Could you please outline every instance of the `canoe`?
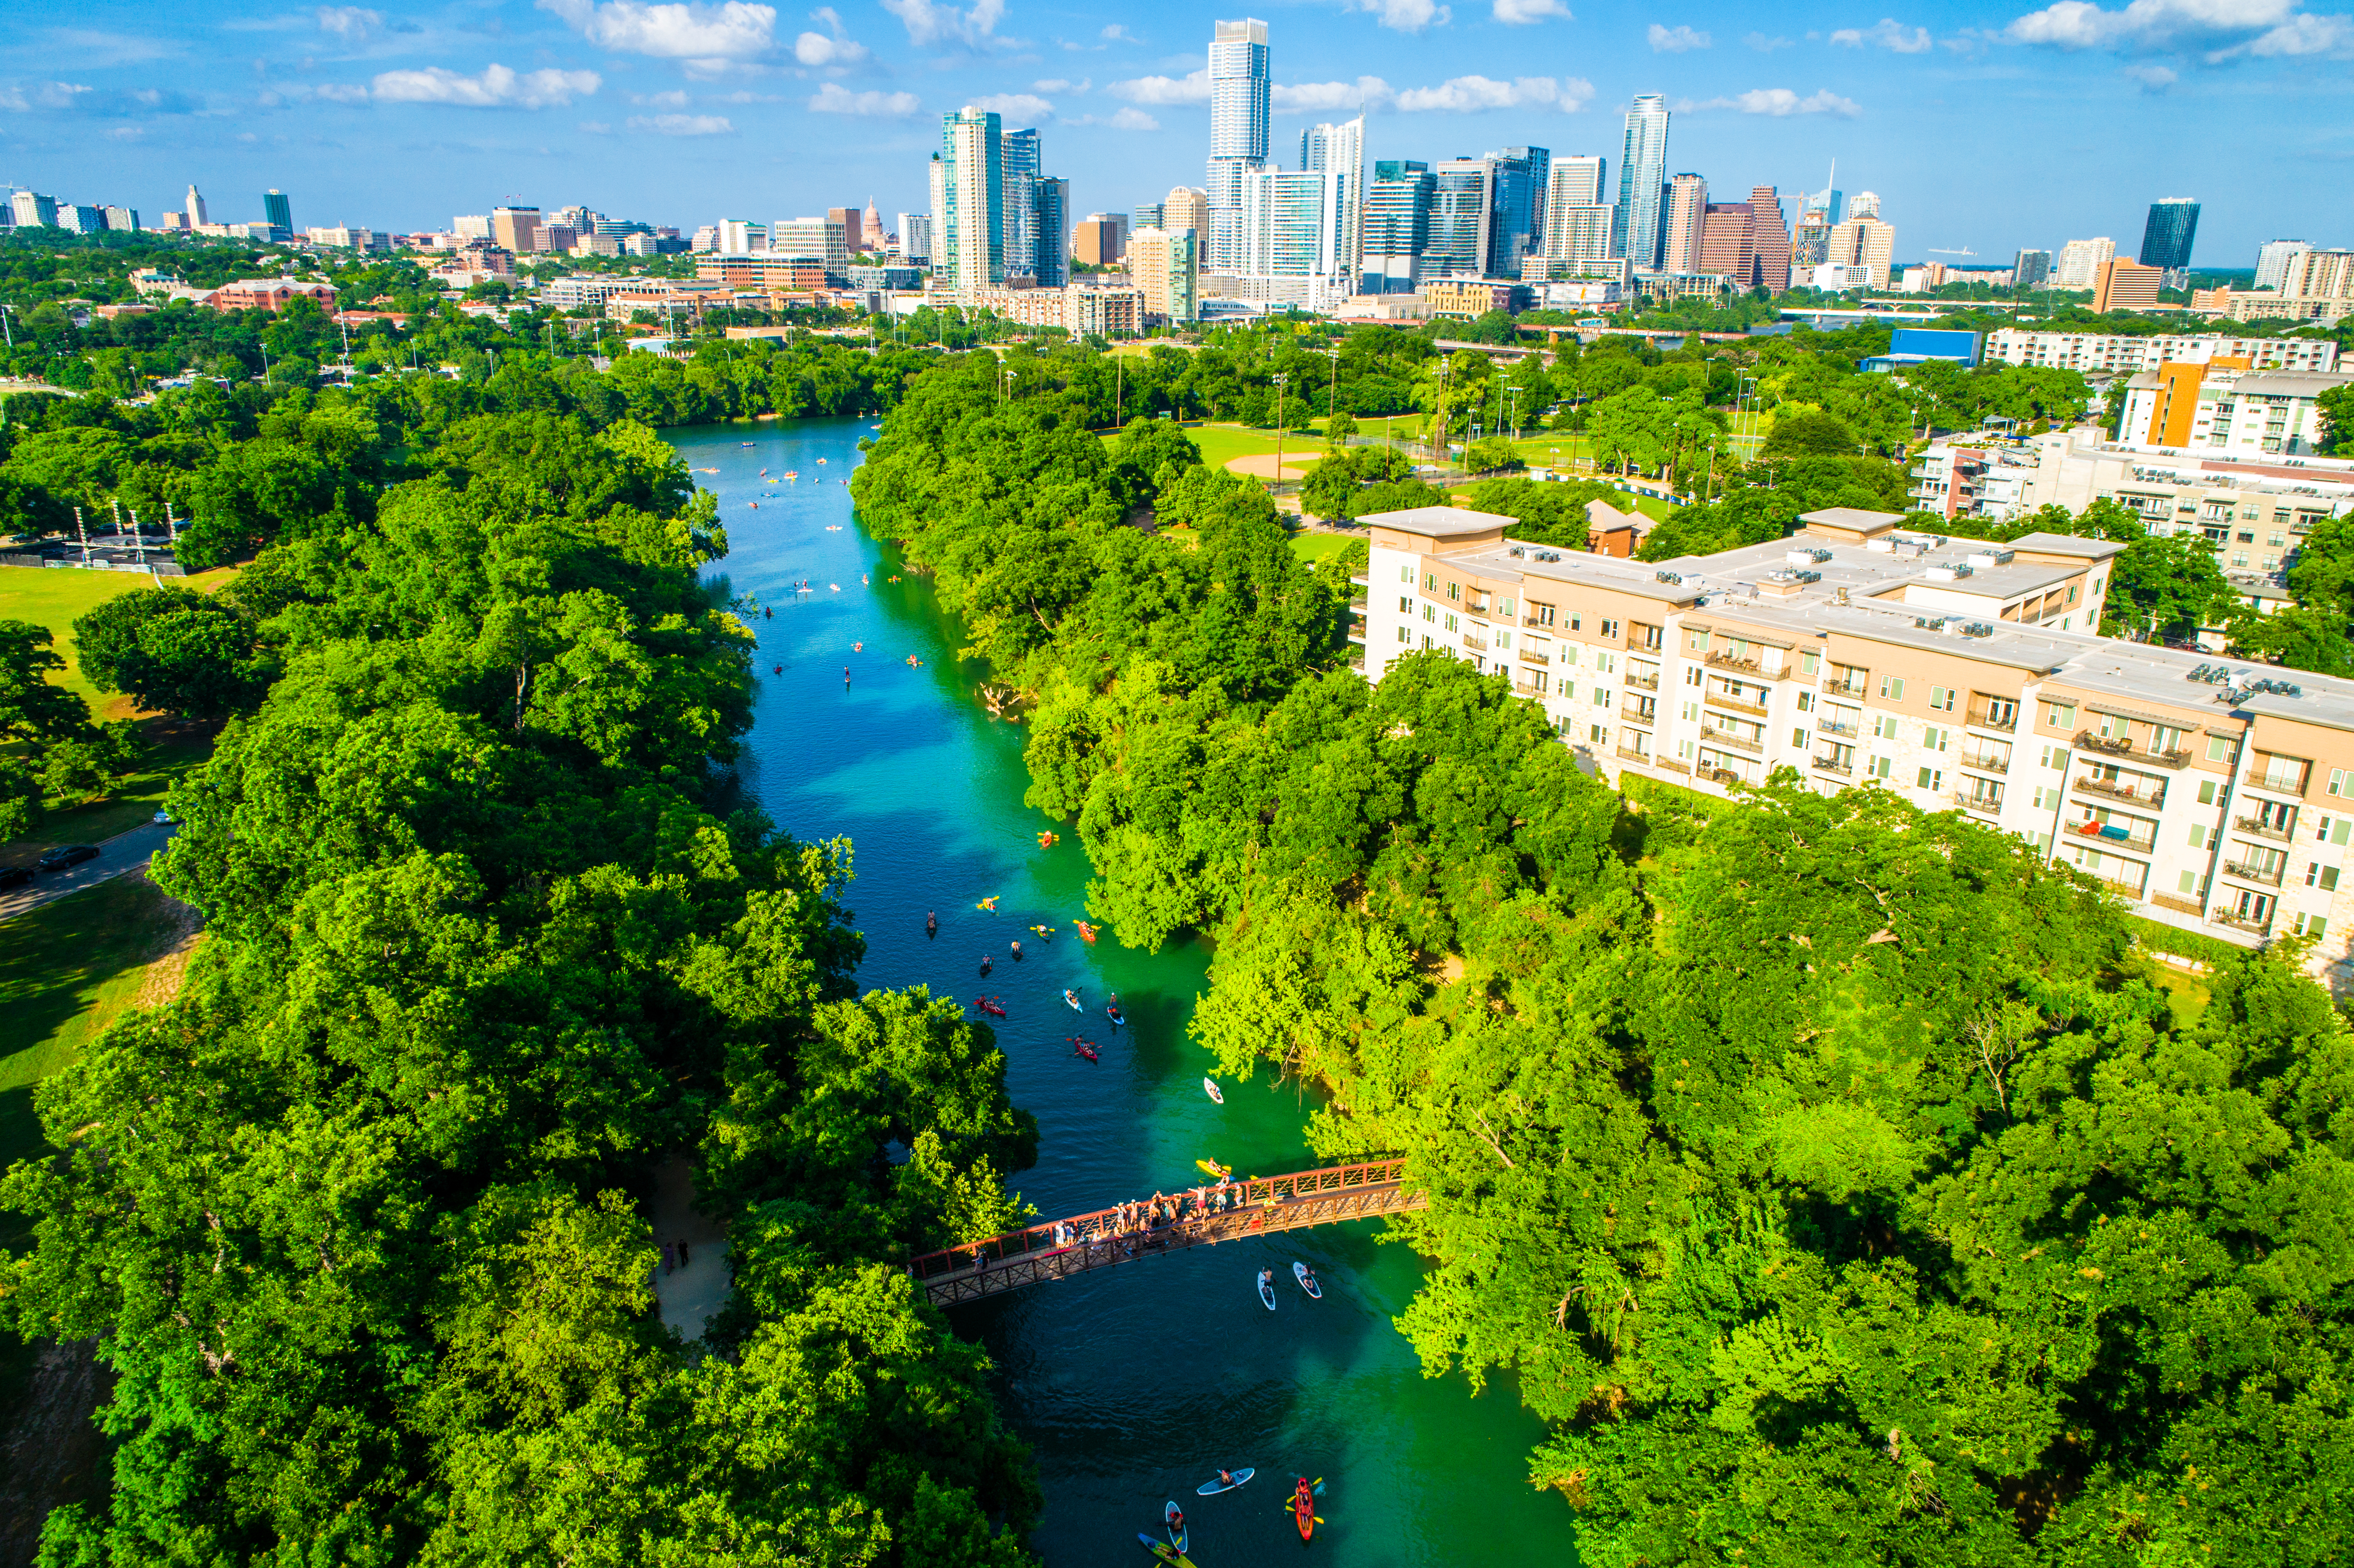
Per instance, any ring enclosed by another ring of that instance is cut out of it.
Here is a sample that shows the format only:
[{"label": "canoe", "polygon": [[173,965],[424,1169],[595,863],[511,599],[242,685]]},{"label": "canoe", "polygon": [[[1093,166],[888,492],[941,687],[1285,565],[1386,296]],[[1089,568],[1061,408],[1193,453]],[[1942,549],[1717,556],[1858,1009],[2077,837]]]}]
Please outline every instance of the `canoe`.
[{"label": "canoe", "polygon": [[1255,1470],[1250,1467],[1241,1467],[1231,1472],[1234,1478],[1230,1483],[1214,1479],[1196,1489],[1198,1496],[1213,1496],[1237,1488],[1246,1483],[1254,1476]]},{"label": "canoe", "polygon": [[1164,1504],[1164,1525],[1170,1536],[1172,1544],[1181,1554],[1188,1550],[1188,1530],[1177,1503],[1172,1499]]},{"label": "canoe", "polygon": [[1209,1097],[1215,1103],[1223,1105],[1224,1101],[1222,1091],[1213,1079],[1205,1076],[1202,1084]]},{"label": "canoe", "polygon": [[1295,1277],[1304,1290],[1311,1298],[1321,1299],[1320,1285],[1309,1271],[1304,1262],[1295,1260],[1291,1267]]},{"label": "canoe", "polygon": [[1276,1309],[1277,1304],[1275,1293],[1271,1282],[1262,1277],[1257,1282],[1257,1292],[1267,1309],[1272,1312]]}]

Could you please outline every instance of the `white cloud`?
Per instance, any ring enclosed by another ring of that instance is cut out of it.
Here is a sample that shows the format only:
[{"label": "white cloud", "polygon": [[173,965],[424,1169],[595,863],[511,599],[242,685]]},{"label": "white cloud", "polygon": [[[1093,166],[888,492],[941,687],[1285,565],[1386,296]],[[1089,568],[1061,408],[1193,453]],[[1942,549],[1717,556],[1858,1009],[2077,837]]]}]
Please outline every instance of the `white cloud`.
[{"label": "white cloud", "polygon": [[2126,67],[2122,74],[2140,84],[2146,93],[2158,94],[2165,92],[2178,79],[2178,73],[2169,68],[2153,64],[2137,64]]},{"label": "white cloud", "polygon": [[1572,12],[1561,0],[1493,0],[1491,14],[1496,21],[1508,25],[1525,25],[1537,23],[1551,17],[1567,20],[1574,19]]},{"label": "white cloud", "polygon": [[355,6],[321,6],[315,13],[321,30],[334,35],[355,46],[364,43],[373,30],[382,26],[384,16],[376,11]]},{"label": "white cloud", "polygon": [[2118,10],[2105,10],[2087,0],[2061,0],[2042,9],[2016,18],[2003,35],[2012,41],[2070,49],[2157,49],[2188,47],[2203,48],[2210,63],[2243,57],[2354,56],[2354,16],[2320,16],[2297,12],[2297,0],[2137,0]]},{"label": "white cloud", "polygon": [[354,84],[334,83],[321,85],[314,90],[314,96],[324,101],[342,103],[363,103],[369,101],[370,95],[368,89]]},{"label": "white cloud", "polygon": [[1776,36],[1770,37],[1761,32],[1752,32],[1744,37],[1744,41],[1745,46],[1756,51],[1769,53],[1779,48],[1792,47],[1793,41],[1787,37]]},{"label": "white cloud", "polygon": [[704,114],[667,113],[650,117],[630,117],[625,127],[631,132],[680,137],[734,134],[735,128],[726,117]]},{"label": "white cloud", "polygon": [[1129,34],[1121,24],[1110,24],[1102,28],[1099,36],[1106,43],[1116,42],[1134,42],[1138,41],[1133,35]]},{"label": "white cloud", "polygon": [[1432,25],[1445,25],[1451,17],[1450,8],[1433,0],[1345,0],[1344,8],[1375,15],[1383,26],[1408,33],[1416,33]]},{"label": "white cloud", "polygon": [[648,4],[642,0],[536,0],[538,8],[551,12],[579,30],[589,42],[609,50],[670,58],[704,60],[740,58],[765,53],[772,47],[776,12],[773,6],[730,0],[717,5],[699,4]]},{"label": "white cloud", "polygon": [[1926,27],[1908,27],[1890,18],[1883,18],[1872,27],[1865,29],[1847,28],[1830,32],[1828,41],[1834,46],[1861,48],[1868,44],[1904,54],[1925,53],[1933,47],[1932,36]]},{"label": "white cloud", "polygon": [[609,122],[584,121],[579,123],[578,128],[583,133],[594,135],[610,134],[611,127]]},{"label": "white cloud", "polygon": [[1715,110],[1733,110],[1746,114],[1777,117],[1820,114],[1851,118],[1861,114],[1860,105],[1826,89],[1804,99],[1787,88],[1753,90],[1736,95],[1696,101],[1687,100],[1673,106],[1680,111],[1702,111]]},{"label": "white cloud", "polygon": [[1206,102],[1210,97],[1210,84],[1206,68],[1193,71],[1186,77],[1150,76],[1113,82],[1105,90],[1113,95],[1138,103],[1160,106],[1167,106]]},{"label": "white cloud", "polygon": [[373,96],[377,101],[436,103],[460,107],[534,109],[568,104],[574,97],[594,94],[602,83],[598,73],[548,69],[522,74],[502,65],[491,64],[478,76],[465,76],[440,67],[386,71],[373,78]]},{"label": "white cloud", "polygon": [[1132,107],[1125,107],[1108,117],[1098,117],[1091,114],[1076,117],[1066,117],[1060,123],[1075,126],[1097,126],[1123,131],[1158,131],[1161,127],[1158,121],[1142,111]]},{"label": "white cloud", "polygon": [[868,49],[849,38],[838,13],[831,6],[822,6],[811,14],[811,19],[825,24],[829,32],[803,31],[795,40],[794,52],[797,61],[807,67],[845,68],[861,64],[870,57]]},{"label": "white cloud", "polygon": [[1397,95],[1396,106],[1400,111],[1472,112],[1502,108],[1550,107],[1575,113],[1593,99],[1595,89],[1590,81],[1577,78],[1529,77],[1504,81],[1471,75],[1452,79],[1437,87],[1410,89]]},{"label": "white cloud", "polygon": [[637,106],[666,110],[684,108],[688,101],[685,91],[675,90],[651,95],[630,95],[630,101]]},{"label": "white cloud", "polygon": [[1709,48],[1712,45],[1711,35],[1704,31],[1698,31],[1684,24],[1671,28],[1654,23],[1648,28],[1648,42],[1654,52],[1686,52],[1691,50]]},{"label": "white cloud", "polygon": [[1053,104],[1045,99],[1029,93],[1005,93],[983,96],[968,101],[968,106],[1000,114],[1010,124],[1016,120],[1034,121],[1053,115]]},{"label": "white cloud", "polygon": [[1091,79],[1084,79],[1075,83],[1067,79],[1048,79],[1033,82],[1034,90],[1043,94],[1053,93],[1085,93],[1092,90]]},{"label": "white cloud", "polygon": [[1004,0],[975,0],[970,10],[960,11],[952,5],[937,4],[934,0],[881,0],[884,9],[903,23],[911,42],[921,47],[942,42],[960,42],[973,48],[993,32],[1005,12]]},{"label": "white cloud", "polygon": [[1362,76],[1352,82],[1341,81],[1273,86],[1272,105],[1277,112],[1323,112],[1358,108],[1383,109],[1394,105],[1395,93],[1386,81],[1378,77]]},{"label": "white cloud", "polygon": [[807,101],[806,106],[811,111],[845,114],[867,117],[901,117],[915,114],[921,103],[915,94],[904,91],[887,92],[877,90],[853,93],[835,82],[829,82]]}]

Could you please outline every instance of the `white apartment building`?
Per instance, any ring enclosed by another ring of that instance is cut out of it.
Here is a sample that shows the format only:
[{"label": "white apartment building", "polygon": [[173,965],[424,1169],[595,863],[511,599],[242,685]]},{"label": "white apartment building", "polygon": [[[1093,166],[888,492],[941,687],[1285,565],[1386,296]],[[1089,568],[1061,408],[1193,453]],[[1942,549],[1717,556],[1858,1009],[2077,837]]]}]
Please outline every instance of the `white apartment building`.
[{"label": "white apartment building", "polygon": [[2168,362],[2205,364],[2218,357],[2246,359],[2253,368],[2332,372],[2337,368],[2338,344],[2332,340],[2178,335],[2133,335],[2040,332],[2006,327],[1987,335],[1984,357],[2014,365],[2078,370],[2085,375],[2127,374]]},{"label": "white apartment building", "polygon": [[1628,771],[1721,796],[1787,769],[1819,790],[1885,787],[1928,810],[1957,810],[2092,874],[2147,918],[2247,945],[2283,933],[2315,938],[2308,967],[2341,991],[2353,985],[2354,879],[2342,878],[2354,826],[2354,682],[2244,666],[2093,635],[2117,545],[2036,533],[2004,547],[1900,530],[1894,514],[1833,509],[1808,514],[1798,536],[1717,555],[1652,564],[1507,541],[1509,518],[1442,507],[1372,515],[1362,640],[1365,674],[1376,682],[1400,655],[1435,649],[1508,678],[1586,763],[1616,784]]},{"label": "white apartment building", "polygon": [[2193,450],[2248,459],[2311,455],[2322,442],[2326,423],[2317,400],[2325,393],[2354,384],[2354,376],[2303,371],[2252,371],[2224,360],[2203,365],[2166,363],[2130,376],[2117,434],[2121,441],[2158,450]]},{"label": "white apartment building", "polygon": [[2115,247],[2113,238],[2102,237],[2094,238],[2070,240],[2063,245],[2054,264],[2052,282],[2055,287],[2092,289],[2103,269],[2115,257]]},{"label": "white apartment building", "polygon": [[2096,499],[2112,498],[2137,514],[2152,531],[2173,535],[2198,530],[2217,548],[2227,576],[2244,572],[2273,573],[2284,568],[2300,539],[2327,519],[2354,513],[2354,461],[2322,458],[2252,460],[2189,450],[2168,450],[2109,440],[2095,427],[2031,438],[2035,461],[2011,515],[2055,503],[2078,513]]}]

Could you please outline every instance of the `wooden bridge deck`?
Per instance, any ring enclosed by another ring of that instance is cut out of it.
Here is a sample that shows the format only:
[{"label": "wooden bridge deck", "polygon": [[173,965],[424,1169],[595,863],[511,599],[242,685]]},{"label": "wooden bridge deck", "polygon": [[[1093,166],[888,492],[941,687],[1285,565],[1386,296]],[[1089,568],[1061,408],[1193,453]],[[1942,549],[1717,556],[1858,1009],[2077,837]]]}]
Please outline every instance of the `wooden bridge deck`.
[{"label": "wooden bridge deck", "polygon": [[[951,1305],[1191,1247],[1425,1208],[1427,1193],[1405,1188],[1403,1159],[1384,1159],[1225,1183],[1228,1207],[1193,1208],[1180,1218],[1156,1225],[1121,1225],[1122,1211],[1118,1207],[1064,1217],[970,1245],[918,1256],[907,1266],[935,1305]],[[1220,1191],[1208,1185],[1180,1195]]]}]

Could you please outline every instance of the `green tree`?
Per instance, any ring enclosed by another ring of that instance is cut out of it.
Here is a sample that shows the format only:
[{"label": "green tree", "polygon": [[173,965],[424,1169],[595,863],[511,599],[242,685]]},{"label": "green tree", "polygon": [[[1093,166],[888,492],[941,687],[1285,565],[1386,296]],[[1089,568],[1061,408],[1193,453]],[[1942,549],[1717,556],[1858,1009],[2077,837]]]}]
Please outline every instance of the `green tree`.
[{"label": "green tree", "polygon": [[257,656],[253,627],[235,608],[217,598],[177,586],[166,586],[119,595],[78,618],[74,627],[84,670],[100,691],[128,693],[143,707],[215,719],[258,704],[270,676],[267,661]]}]

